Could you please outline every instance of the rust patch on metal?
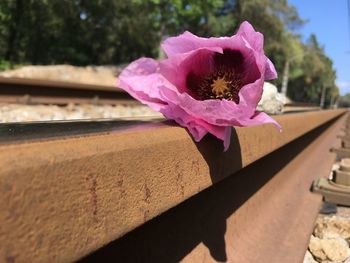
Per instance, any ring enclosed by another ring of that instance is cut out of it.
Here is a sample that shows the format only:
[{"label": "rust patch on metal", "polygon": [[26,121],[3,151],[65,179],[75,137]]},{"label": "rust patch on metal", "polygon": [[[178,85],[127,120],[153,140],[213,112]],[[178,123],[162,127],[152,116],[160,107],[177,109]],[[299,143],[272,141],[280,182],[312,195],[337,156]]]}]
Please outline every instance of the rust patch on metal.
[{"label": "rust patch on metal", "polygon": [[144,201],[148,204],[150,204],[151,192],[146,183],[144,185],[144,195],[145,193]]},{"label": "rust patch on metal", "polygon": [[11,256],[7,256],[5,260],[6,262],[7,263],[15,263],[15,257]]},{"label": "rust patch on metal", "polygon": [[181,196],[184,197],[184,190],[185,192],[183,180],[183,174],[181,170],[180,172],[180,167],[178,163],[176,161],[175,166],[175,171],[177,175],[176,176],[176,183],[177,191],[180,192]]},{"label": "rust patch on metal", "polygon": [[192,166],[191,168],[193,171],[195,175],[199,175],[199,161],[197,160],[193,160],[192,162]]},{"label": "rust patch on metal", "polygon": [[95,177],[91,174],[90,173],[87,177],[87,180],[90,185],[89,184],[89,188],[88,188],[90,193],[92,206],[92,213],[94,217],[95,220],[97,220],[96,218],[98,210],[97,199],[97,181]]},{"label": "rust patch on metal", "polygon": [[144,213],[144,217],[143,218],[144,222],[147,222],[150,217],[150,211],[149,210],[145,210]]},{"label": "rust patch on metal", "polygon": [[125,199],[127,195],[126,189],[125,189],[124,185],[124,181],[125,171],[123,169],[119,168],[116,176],[118,176],[118,178],[116,182],[116,187],[118,188],[119,194],[121,199]]}]

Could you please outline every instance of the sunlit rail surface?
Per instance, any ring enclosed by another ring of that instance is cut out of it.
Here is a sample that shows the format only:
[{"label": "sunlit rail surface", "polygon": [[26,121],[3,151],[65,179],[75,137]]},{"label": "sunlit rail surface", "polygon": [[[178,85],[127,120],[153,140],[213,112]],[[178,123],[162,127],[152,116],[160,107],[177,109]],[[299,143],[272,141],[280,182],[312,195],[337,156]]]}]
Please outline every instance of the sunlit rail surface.
[{"label": "sunlit rail surface", "polygon": [[201,143],[195,143],[185,129],[177,126],[172,122],[156,120],[146,121],[122,120],[38,123],[26,124],[17,123],[0,124],[0,218],[1,226],[0,230],[1,258],[11,257],[17,262],[63,262],[79,260],[83,262],[100,262],[107,260],[130,262],[139,262],[146,258],[148,262],[213,261],[259,262],[262,256],[268,261],[294,262],[302,259],[308,244],[308,240],[321,200],[320,196],[310,193],[309,189],[313,178],[328,174],[335,157],[328,149],[338,143],[336,136],[344,120],[346,110],[327,110],[275,116],[283,128],[282,134],[270,125],[234,129],[230,150],[224,153],[220,141],[208,135]]}]

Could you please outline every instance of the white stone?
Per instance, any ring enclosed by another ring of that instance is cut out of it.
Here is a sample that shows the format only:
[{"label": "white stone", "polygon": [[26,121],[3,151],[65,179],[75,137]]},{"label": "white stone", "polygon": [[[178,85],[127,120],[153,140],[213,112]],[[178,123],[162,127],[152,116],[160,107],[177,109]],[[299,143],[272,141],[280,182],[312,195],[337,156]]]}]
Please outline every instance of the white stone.
[{"label": "white stone", "polygon": [[348,218],[341,217],[337,216],[327,216],[323,217],[318,217],[314,231],[314,235],[317,237],[322,238],[332,238],[341,237],[346,240],[350,242],[350,219]]},{"label": "white stone", "polygon": [[350,251],[349,246],[345,239],[338,237],[332,238],[328,238],[321,239],[312,235],[310,241],[309,245],[309,249],[313,256],[319,260],[324,261],[329,260],[333,262],[342,262],[347,259],[350,255]]},{"label": "white stone", "polygon": [[309,245],[309,249],[313,256],[317,258],[318,259],[322,260],[326,260],[327,258],[327,257],[324,251],[323,251],[321,239],[317,238],[312,235],[310,239]]},{"label": "white stone", "polygon": [[87,104],[83,105],[75,105],[71,104],[63,107],[59,107],[54,105],[32,105],[10,104],[0,104],[0,123],[11,122],[43,121],[58,120],[70,120],[85,119],[108,118],[133,117],[140,118],[140,119],[144,118],[163,117],[160,113],[154,111],[148,107],[143,105],[128,106],[124,105],[118,105],[114,106],[108,105],[91,105]]},{"label": "white stone", "polygon": [[313,257],[311,253],[307,250],[304,258],[303,263],[317,263],[317,262]]},{"label": "white stone", "polygon": [[348,243],[343,238],[339,237],[335,238],[330,238],[322,239],[322,248],[328,259],[332,261],[338,262],[342,262],[347,259],[350,255],[350,251]]},{"label": "white stone", "polygon": [[258,104],[258,109],[259,111],[263,111],[269,114],[280,114],[282,111],[284,102],[283,95],[279,93],[276,86],[270,83],[266,82],[264,84],[262,97]]}]

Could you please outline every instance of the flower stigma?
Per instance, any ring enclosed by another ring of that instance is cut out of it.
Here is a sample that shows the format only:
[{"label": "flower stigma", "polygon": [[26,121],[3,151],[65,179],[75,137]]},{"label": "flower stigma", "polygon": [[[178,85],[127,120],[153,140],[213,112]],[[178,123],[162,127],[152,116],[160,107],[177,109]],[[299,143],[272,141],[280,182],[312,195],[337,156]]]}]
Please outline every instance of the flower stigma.
[{"label": "flower stigma", "polygon": [[215,96],[222,96],[229,91],[229,86],[228,86],[231,82],[232,81],[227,81],[223,78],[218,77],[216,80],[213,80],[213,84],[211,84],[212,90],[213,93],[217,95]]}]

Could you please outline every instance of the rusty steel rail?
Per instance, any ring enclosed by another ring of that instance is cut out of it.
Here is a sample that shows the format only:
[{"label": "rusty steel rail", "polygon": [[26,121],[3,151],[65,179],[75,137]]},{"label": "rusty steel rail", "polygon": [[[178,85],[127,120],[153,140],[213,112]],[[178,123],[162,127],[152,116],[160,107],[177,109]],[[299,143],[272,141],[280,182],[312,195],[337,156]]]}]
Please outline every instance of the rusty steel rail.
[{"label": "rusty steel rail", "polygon": [[303,112],[320,110],[321,109],[319,105],[312,103],[292,102],[294,103],[288,103],[284,104],[282,109],[282,113],[290,113]]},{"label": "rusty steel rail", "polygon": [[[281,134],[271,125],[241,128],[236,128],[231,138],[231,146],[228,152],[222,153],[222,143],[208,135],[201,143],[195,143],[184,129],[167,122],[130,126],[124,129],[109,129],[99,133],[76,133],[72,136],[63,132],[54,137],[29,137],[24,141],[0,144],[0,258],[17,262],[67,262],[77,260],[96,250],[101,249],[81,261],[86,262],[98,262],[105,257],[110,261],[137,262],[143,261],[154,262],[207,262],[227,260],[231,262],[297,262],[303,256],[321,200],[321,196],[310,194],[309,188],[314,177],[327,173],[336,157],[327,150],[337,143],[336,135],[343,121],[344,109],[275,116],[284,130]],[[113,240],[109,246],[99,249]],[[7,136],[11,136],[11,131],[7,130]],[[7,129],[0,129],[3,135]]]},{"label": "rusty steel rail", "polygon": [[63,105],[71,103],[81,104],[83,103],[106,104],[137,104],[139,103],[124,91],[113,86],[107,86],[57,81],[23,78],[14,78],[0,77],[0,102],[11,103],[42,104],[54,104]]},{"label": "rusty steel rail", "polygon": [[[102,104],[115,105],[119,104],[130,105],[140,105],[140,103],[129,95],[125,91],[114,86],[96,85],[70,82],[36,79],[12,77],[0,77],[0,103],[40,104],[45,104],[66,105],[70,103],[79,104]],[[306,103],[291,103],[284,105],[282,113],[302,112],[319,110],[320,108],[314,104]]]}]

